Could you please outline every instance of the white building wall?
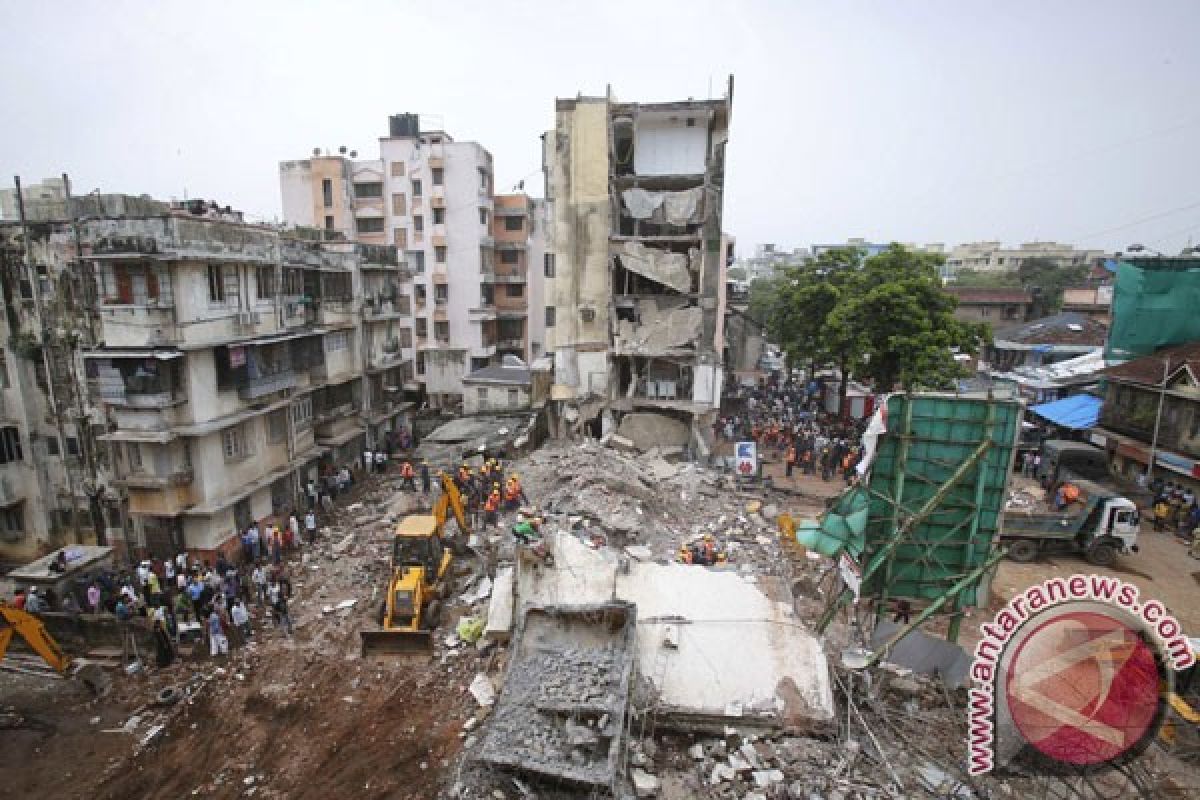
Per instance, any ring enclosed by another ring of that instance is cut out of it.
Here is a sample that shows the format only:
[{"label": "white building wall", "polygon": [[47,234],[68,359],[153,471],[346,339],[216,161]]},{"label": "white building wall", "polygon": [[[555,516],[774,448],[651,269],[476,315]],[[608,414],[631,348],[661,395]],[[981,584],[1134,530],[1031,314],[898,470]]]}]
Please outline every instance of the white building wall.
[{"label": "white building wall", "polygon": [[545,320],[546,291],[545,258],[550,218],[547,201],[540,199],[531,199],[531,214],[532,228],[527,247],[527,296],[528,308],[527,327],[530,361],[534,360],[547,352]]},{"label": "white building wall", "polygon": [[280,163],[280,177],[283,217],[287,224],[296,226],[323,227],[323,220],[318,220],[313,217],[314,204],[312,164],[306,160],[284,162]]},{"label": "white building wall", "polygon": [[[688,114],[681,112],[672,115],[642,114],[637,117],[634,163],[638,175],[654,175],[701,174],[705,172],[708,141],[707,118],[703,113]],[[692,127],[685,126],[689,116],[694,122]]]}]

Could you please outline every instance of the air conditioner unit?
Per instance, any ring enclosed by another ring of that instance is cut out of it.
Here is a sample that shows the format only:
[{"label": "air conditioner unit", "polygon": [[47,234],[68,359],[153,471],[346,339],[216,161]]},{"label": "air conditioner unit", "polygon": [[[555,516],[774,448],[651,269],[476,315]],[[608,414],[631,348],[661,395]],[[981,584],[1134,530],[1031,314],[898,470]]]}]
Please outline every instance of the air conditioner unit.
[{"label": "air conditioner unit", "polygon": [[580,313],[583,321],[589,323],[595,320],[595,310],[592,308],[582,308]]}]

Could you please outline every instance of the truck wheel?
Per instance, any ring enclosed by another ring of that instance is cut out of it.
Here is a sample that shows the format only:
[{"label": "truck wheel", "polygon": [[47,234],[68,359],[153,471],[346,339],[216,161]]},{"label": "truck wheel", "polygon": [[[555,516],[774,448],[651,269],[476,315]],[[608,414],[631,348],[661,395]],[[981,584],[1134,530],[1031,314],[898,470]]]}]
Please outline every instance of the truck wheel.
[{"label": "truck wheel", "polygon": [[1039,546],[1034,542],[1029,540],[1020,539],[1010,542],[1007,554],[1008,558],[1016,562],[1023,563],[1033,562],[1037,558],[1039,551]]},{"label": "truck wheel", "polygon": [[1086,561],[1096,566],[1109,567],[1116,563],[1118,554],[1116,549],[1111,543],[1105,542],[1098,542],[1091,547],[1085,554]]}]

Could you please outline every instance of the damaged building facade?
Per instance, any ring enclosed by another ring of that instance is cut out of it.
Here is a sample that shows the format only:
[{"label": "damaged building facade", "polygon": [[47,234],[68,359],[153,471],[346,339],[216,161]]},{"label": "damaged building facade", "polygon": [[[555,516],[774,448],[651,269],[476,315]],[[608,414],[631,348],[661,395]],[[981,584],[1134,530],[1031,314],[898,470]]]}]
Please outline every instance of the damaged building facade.
[{"label": "damaged building facade", "polygon": [[244,222],[239,213],[192,202],[151,213],[136,203],[130,213],[1,226],[6,311],[3,335],[0,448],[0,561],[22,563],[68,543],[108,543],[138,554],[168,556],[185,549],[205,557],[236,545],[238,530],[297,505],[307,480],[317,479],[322,467],[351,463],[390,431],[412,424],[403,387],[412,381],[413,360],[387,328],[392,307],[367,304],[374,282],[400,284],[409,278],[407,266],[393,246],[316,239]]},{"label": "damaged building facade", "polygon": [[687,426],[686,443],[704,450],[710,442],[710,425],[719,406],[722,383],[724,264],[721,227],[725,153],[732,105],[732,79],[724,99],[657,103],[618,103],[613,97],[561,99],[556,102],[556,128],[544,136],[544,167],[551,222],[545,316],[547,349],[556,359],[553,398],[565,424],[589,425],[594,434],[608,434],[631,411],[669,417]]}]

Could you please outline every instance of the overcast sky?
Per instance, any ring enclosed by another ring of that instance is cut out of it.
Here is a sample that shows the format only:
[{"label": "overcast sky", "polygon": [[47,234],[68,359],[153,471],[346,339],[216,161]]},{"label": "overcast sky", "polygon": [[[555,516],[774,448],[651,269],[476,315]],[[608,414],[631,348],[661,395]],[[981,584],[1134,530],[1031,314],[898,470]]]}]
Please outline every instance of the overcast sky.
[{"label": "overcast sky", "polygon": [[725,228],[737,236],[741,255],[765,240],[789,247],[864,237],[879,241],[1057,240],[1116,250],[1136,241],[1172,253],[1200,234],[1200,2],[1044,2],[676,2],[297,2],[4,2],[0,2],[0,93],[6,110],[0,129],[0,175],[34,180],[68,171],[76,189],[210,197],[268,219],[280,215],[277,162],[344,145],[373,157],[390,113],[412,111],[439,118],[453,137],[481,141],[495,156],[497,190],[507,191],[523,178],[530,193],[541,194],[539,134],[553,124],[554,97],[603,93],[609,83],[620,100],[668,100],[721,94],[730,72],[736,80],[725,204]]}]

